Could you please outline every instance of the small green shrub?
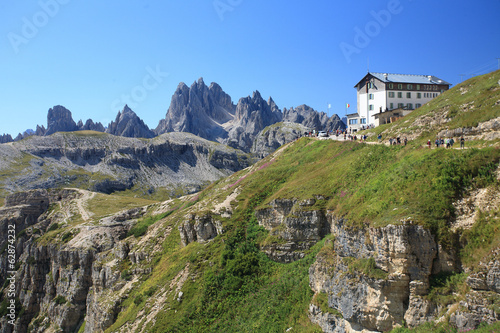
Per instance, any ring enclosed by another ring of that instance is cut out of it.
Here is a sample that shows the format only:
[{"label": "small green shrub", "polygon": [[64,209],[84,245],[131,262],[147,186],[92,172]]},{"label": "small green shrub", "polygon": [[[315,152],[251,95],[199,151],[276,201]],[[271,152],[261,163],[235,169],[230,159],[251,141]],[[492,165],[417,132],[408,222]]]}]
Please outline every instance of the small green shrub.
[{"label": "small green shrub", "polygon": [[55,230],[59,228],[59,224],[57,223],[52,223],[47,230],[47,232],[49,232]]},{"label": "small green shrub", "polygon": [[442,305],[445,306],[455,302],[457,299],[457,294],[465,294],[467,287],[465,281],[467,277],[467,273],[443,272],[431,276],[429,281],[430,285],[430,289],[428,295],[429,299]]},{"label": "small green shrub", "polygon": [[346,261],[350,273],[353,274],[357,272],[361,272],[365,275],[371,278],[378,279],[387,279],[388,273],[376,267],[375,258],[370,258],[366,259],[366,258],[357,259],[353,258],[343,258],[347,260]]},{"label": "small green shrub", "polygon": [[65,232],[62,236],[61,239],[61,240],[64,244],[65,243],[72,239],[73,237],[73,233],[70,231]]},{"label": "small green shrub", "polygon": [[328,295],[324,292],[320,292],[315,295],[312,301],[312,303],[316,305],[320,308],[323,313],[329,313],[334,315],[339,318],[343,318],[342,313],[336,309],[332,308],[328,306]]},{"label": "small green shrub", "polygon": [[128,281],[130,280],[132,276],[129,270],[124,270],[123,272],[122,270],[121,277],[122,279]]},{"label": "small green shrub", "polygon": [[140,305],[142,302],[144,298],[142,294],[137,295],[134,299],[134,304],[136,305]]},{"label": "small green shrub", "polygon": [[145,295],[149,297],[150,297],[156,292],[157,288],[156,286],[153,286],[151,287],[145,291]]},{"label": "small green shrub", "polygon": [[151,216],[144,218],[131,228],[128,233],[127,236],[132,236],[132,235],[136,238],[143,236],[147,231],[148,227],[160,220],[167,217],[174,212],[170,211],[165,213],[154,216]]},{"label": "small green shrub", "polygon": [[53,301],[57,304],[60,305],[65,304],[67,301],[65,297],[61,295],[59,295],[55,297]]}]

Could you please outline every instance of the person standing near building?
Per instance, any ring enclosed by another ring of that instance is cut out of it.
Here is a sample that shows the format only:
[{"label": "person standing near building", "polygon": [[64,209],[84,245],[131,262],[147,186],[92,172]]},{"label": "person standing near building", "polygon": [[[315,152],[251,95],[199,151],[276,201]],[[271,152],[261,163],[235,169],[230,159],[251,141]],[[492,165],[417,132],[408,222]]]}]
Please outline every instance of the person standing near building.
[{"label": "person standing near building", "polygon": [[465,140],[463,136],[460,138],[460,148],[463,149],[464,149]]}]

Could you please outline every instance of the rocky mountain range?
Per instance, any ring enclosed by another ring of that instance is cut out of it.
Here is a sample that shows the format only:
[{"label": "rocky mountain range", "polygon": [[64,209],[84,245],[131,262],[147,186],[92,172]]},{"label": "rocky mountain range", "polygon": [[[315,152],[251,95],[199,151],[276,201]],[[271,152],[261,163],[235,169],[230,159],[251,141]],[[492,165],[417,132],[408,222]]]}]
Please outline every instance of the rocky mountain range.
[{"label": "rocky mountain range", "polygon": [[2,194],[33,189],[42,189],[58,187],[77,187],[104,193],[109,193],[133,188],[144,194],[152,193],[159,188],[164,188],[173,195],[198,191],[205,184],[216,180],[248,166],[252,163],[251,158],[244,152],[200,138],[189,133],[167,133],[149,140],[122,137],[96,132],[60,132],[49,136],[33,136],[21,141],[0,145],[0,181]]},{"label": "rocky mountain range", "polygon": [[[257,135],[268,126],[281,122],[290,122],[300,124],[312,130],[329,130],[344,129],[345,126],[336,114],[329,118],[325,113],[316,111],[305,105],[281,111],[271,97],[267,101],[263,99],[259,91],[255,91],[251,96],[240,98],[237,104],[232,103],[230,96],[226,94],[218,84],[212,83],[207,87],[202,78],[188,87],[185,83],[180,83],[172,98],[171,103],[165,118],[159,124],[155,130],[157,134],[173,131],[189,132],[209,140],[220,142],[247,152],[251,151]],[[303,132],[294,132],[295,137],[300,136]]]},{"label": "rocky mountain range", "polygon": [[[280,110],[271,97],[267,101],[263,99],[259,91],[255,91],[252,95],[239,99],[238,103],[234,104],[230,96],[224,92],[217,83],[212,83],[208,87],[201,78],[189,87],[184,83],[180,83],[172,97],[170,105],[165,118],[160,121],[156,129],[152,130],[126,105],[117,115],[115,120],[105,127],[89,118],[85,123],[81,120],[77,122],[73,120],[71,112],[65,107],[58,105],[48,110],[47,127],[37,125],[36,130],[29,130],[13,139],[9,134],[0,135],[0,143],[18,141],[33,135],[40,136],[48,136],[57,132],[69,132],[85,130],[104,132],[118,136],[141,138],[151,138],[169,132],[188,132],[208,140],[219,142],[244,151],[259,153],[255,147],[254,141],[266,127],[280,122],[289,122],[303,125],[308,130],[329,130],[344,129],[345,125],[336,114],[330,118],[323,112],[319,112],[305,105],[294,108]],[[287,137],[294,138],[300,136],[303,132],[292,130]],[[275,147],[279,140],[275,139],[271,145]],[[268,141],[274,139],[268,135]]]}]

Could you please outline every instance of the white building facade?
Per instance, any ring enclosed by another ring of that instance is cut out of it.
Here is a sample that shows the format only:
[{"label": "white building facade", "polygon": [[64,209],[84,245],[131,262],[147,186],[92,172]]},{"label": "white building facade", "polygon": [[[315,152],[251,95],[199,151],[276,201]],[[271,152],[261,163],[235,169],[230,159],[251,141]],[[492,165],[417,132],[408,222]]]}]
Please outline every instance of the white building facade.
[{"label": "white building facade", "polygon": [[369,127],[379,125],[379,115],[391,111],[398,109],[405,110],[401,115],[406,114],[428,102],[450,88],[450,83],[444,81],[434,76],[378,73],[368,73],[354,86],[357,90],[357,113],[347,115],[347,124],[348,130],[355,131]]}]

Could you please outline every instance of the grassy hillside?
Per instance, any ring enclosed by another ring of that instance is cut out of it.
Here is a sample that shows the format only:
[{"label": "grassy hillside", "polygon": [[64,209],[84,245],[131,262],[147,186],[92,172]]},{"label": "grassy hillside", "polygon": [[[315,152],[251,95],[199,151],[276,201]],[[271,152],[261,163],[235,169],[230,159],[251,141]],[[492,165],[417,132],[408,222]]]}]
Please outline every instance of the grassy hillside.
[{"label": "grassy hillside", "polygon": [[[272,161],[270,157],[211,186],[198,195],[180,202],[176,210],[161,222],[163,228],[174,227],[163,243],[163,252],[155,254],[153,273],[148,279],[138,283],[137,288],[123,305],[126,310],[120,314],[117,321],[108,331],[113,331],[153,309],[155,299],[165,291],[161,289],[187,267],[191,277],[178,289],[184,293],[181,303],[177,299],[177,293],[171,291],[165,298],[166,309],[155,316],[156,322],[142,320],[150,332],[180,331],[185,332],[279,332],[293,326],[294,331],[312,332],[320,330],[307,319],[307,309],[313,295],[308,285],[308,270],[323,242],[316,245],[304,259],[285,265],[270,261],[259,249],[268,233],[257,224],[253,210],[266,206],[273,198],[294,198],[303,199],[322,196],[325,200],[318,200],[316,205],[346,217],[352,226],[362,228],[367,225],[381,226],[401,223],[402,219],[409,219],[430,228],[445,246],[459,246],[448,229],[455,213],[452,203],[471,188],[499,185],[494,174],[500,159],[500,150],[495,148],[460,150],[430,150],[418,147],[394,147],[325,141],[304,138],[285,147]],[[180,236],[176,226],[188,213],[208,211],[237,188],[240,192],[232,206],[234,212],[231,219],[222,219],[226,232],[206,245],[192,243],[184,248],[179,248]],[[474,230],[462,235],[464,257],[473,252],[485,253],[498,244],[498,219],[494,218],[486,224],[485,230]],[[490,235],[487,241],[483,241],[484,235]]]},{"label": "grassy hillside", "polygon": [[[349,225],[355,228],[412,222],[429,228],[443,246],[456,249],[464,266],[473,270],[477,263],[488,258],[499,245],[500,234],[499,207],[494,207],[480,216],[479,221],[470,229],[453,233],[450,228],[457,215],[454,203],[476,189],[489,188],[495,193],[500,193],[498,170],[500,155],[497,141],[482,145],[483,149],[429,149],[422,147],[429,135],[436,135],[446,125],[415,128],[409,126],[422,117],[433,117],[432,113],[448,112],[447,127],[477,126],[480,122],[500,116],[498,104],[500,71],[463,83],[401,121],[372,130],[376,133],[419,133],[407,147],[362,144],[355,142],[340,142],[303,138],[286,146],[253,166],[213,184],[197,195],[183,198],[170,205],[168,216],[155,223],[156,228],[169,231],[157,238],[162,250],[153,254],[151,275],[136,282],[136,287],[122,305],[123,310],[108,331],[139,329],[156,332],[282,332],[290,328],[295,332],[321,332],[320,328],[310,323],[307,313],[313,295],[308,283],[308,269],[326,240],[315,245],[304,258],[291,264],[281,264],[270,261],[259,249],[269,235],[257,222],[254,213],[256,209],[267,207],[272,200],[278,198],[317,199],[312,209],[326,209],[336,215],[345,217]],[[209,214],[230,195],[236,196],[231,203],[232,217],[213,216],[222,222],[225,232],[206,244],[195,242],[180,248],[180,235],[177,227],[190,214]],[[466,288],[463,274],[433,279],[433,296],[442,299],[454,293],[452,300],[459,299]],[[427,324],[415,331],[454,331],[451,327]],[[461,111],[461,105],[472,102],[476,105],[473,112]],[[402,328],[394,332],[410,331]],[[461,88],[469,90],[462,95]],[[487,328],[497,329],[499,325]],[[165,310],[155,310],[159,306]]]},{"label": "grassy hillside", "polygon": [[[472,78],[452,88],[408,115],[391,124],[383,125],[365,132],[369,134],[375,134],[370,138],[374,142],[380,133],[385,138],[400,136],[406,136],[414,140],[416,144],[424,144],[428,140],[433,141],[440,133],[444,137],[446,129],[451,136],[452,130],[458,130],[455,138],[462,133],[462,129],[468,129],[476,127],[480,124],[492,119],[500,117],[500,69],[494,72]],[[493,145],[500,146],[500,139],[486,141],[478,137],[469,137],[466,145],[479,147]]]}]

